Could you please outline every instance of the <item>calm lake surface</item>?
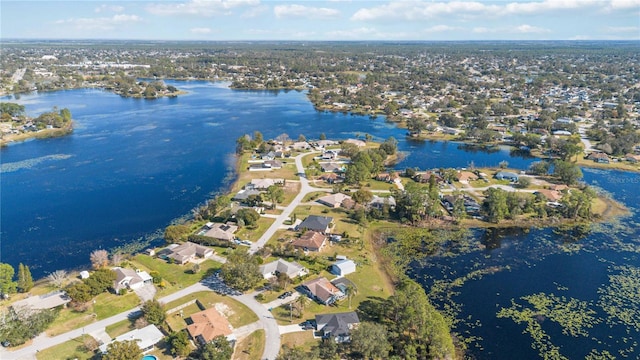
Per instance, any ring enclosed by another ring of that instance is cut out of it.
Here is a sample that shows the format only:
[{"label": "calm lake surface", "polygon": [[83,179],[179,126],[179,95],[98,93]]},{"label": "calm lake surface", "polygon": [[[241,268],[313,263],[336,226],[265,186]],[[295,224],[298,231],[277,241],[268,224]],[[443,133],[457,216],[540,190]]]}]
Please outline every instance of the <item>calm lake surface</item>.
[{"label": "calm lake surface", "polygon": [[[370,134],[378,141],[394,136],[406,157],[396,166],[425,168],[480,166],[495,166],[504,159],[512,167],[525,169],[534,159],[512,156],[507,148],[493,152],[471,151],[456,143],[407,141],[404,131],[380,118],[316,112],[303,92],[234,91],[219,83],[197,82],[170,82],[189,93],[178,98],[153,100],[125,99],[105,91],[84,89],[22,96],[18,101],[25,105],[30,115],[36,115],[55,106],[70,108],[76,125],[74,133],[67,137],[14,144],[0,151],[1,181],[1,261],[17,266],[21,262],[30,266],[34,277],[41,277],[54,270],[87,267],[90,252],[98,248],[111,249],[142,238],[152,238],[173,220],[186,214],[216,192],[224,190],[234,178],[235,140],[240,136],[258,129],[268,139],[286,132],[293,140],[303,133],[307,138],[318,138],[322,132],[332,139],[345,139]],[[637,254],[640,220],[635,212],[631,217],[578,234],[574,231],[534,230],[478,231],[468,247],[414,264],[411,274],[429,290],[432,285],[466,277],[461,285],[432,298],[441,307],[456,304],[455,313],[466,320],[455,325],[457,332],[477,339],[469,346],[475,357],[482,359],[537,358],[542,350],[532,347],[532,336],[523,332],[526,324],[495,316],[500,309],[512,306],[512,300],[521,306],[529,304],[520,297],[540,293],[575,298],[588,304],[602,321],[589,328],[586,335],[567,336],[550,317],[541,317],[538,322],[562,355],[572,359],[583,358],[593,349],[619,356],[622,349],[631,358],[637,357],[638,330],[628,321],[623,325],[603,309],[604,303],[599,300],[610,286],[610,277],[628,273],[640,266]],[[638,175],[621,172],[585,171],[585,181],[597,185],[634,210],[640,200]],[[625,313],[638,323],[640,319],[639,311]],[[481,269],[482,276],[464,277]]]}]

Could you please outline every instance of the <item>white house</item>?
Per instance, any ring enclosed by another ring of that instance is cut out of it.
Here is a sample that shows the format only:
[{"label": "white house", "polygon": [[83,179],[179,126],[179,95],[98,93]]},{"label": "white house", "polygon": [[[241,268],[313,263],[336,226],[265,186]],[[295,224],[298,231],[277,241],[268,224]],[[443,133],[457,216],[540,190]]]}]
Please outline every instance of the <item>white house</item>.
[{"label": "white house", "polygon": [[116,274],[116,279],[114,282],[114,289],[117,293],[122,289],[129,289],[133,290],[138,289],[148,284],[151,284],[153,279],[149,274],[144,271],[130,269],[117,267],[113,269]]},{"label": "white house", "polygon": [[[145,327],[140,329],[136,329],[115,338],[114,341],[122,342],[125,341],[136,341],[140,349],[145,353],[152,351],[155,345],[156,344],[161,341],[164,337],[163,333],[154,325],[149,325]],[[107,353],[108,342],[99,347],[103,354]]]},{"label": "white house", "polygon": [[355,262],[352,261],[354,260],[347,259],[343,259],[335,262],[331,267],[331,273],[332,273],[338,276],[344,276],[348,274],[352,273],[356,271],[356,266]]}]

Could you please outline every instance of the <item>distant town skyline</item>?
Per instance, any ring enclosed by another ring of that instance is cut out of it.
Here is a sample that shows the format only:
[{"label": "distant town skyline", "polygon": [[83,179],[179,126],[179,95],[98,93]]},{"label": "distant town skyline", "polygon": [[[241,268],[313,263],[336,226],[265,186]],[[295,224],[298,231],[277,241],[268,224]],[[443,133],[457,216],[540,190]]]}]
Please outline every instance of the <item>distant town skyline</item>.
[{"label": "distant town skyline", "polygon": [[207,40],[216,41],[253,40],[414,40],[418,41],[471,40],[640,40],[640,0],[589,0],[425,1],[361,1],[357,0],[297,1],[242,0],[124,1],[59,1],[3,0],[0,10],[1,26],[0,36],[4,39],[109,39],[152,40]]}]

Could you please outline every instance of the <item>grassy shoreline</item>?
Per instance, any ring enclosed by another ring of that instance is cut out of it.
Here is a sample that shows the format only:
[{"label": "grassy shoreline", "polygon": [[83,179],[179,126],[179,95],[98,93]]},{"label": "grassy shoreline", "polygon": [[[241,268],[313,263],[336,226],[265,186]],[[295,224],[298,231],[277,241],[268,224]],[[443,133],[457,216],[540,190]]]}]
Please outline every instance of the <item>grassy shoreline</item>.
[{"label": "grassy shoreline", "polygon": [[24,133],[16,134],[5,135],[0,141],[0,147],[5,147],[11,144],[23,142],[27,140],[34,139],[43,139],[61,137],[71,134],[73,131],[73,122],[62,128],[47,129],[43,129],[36,132],[28,132]]}]

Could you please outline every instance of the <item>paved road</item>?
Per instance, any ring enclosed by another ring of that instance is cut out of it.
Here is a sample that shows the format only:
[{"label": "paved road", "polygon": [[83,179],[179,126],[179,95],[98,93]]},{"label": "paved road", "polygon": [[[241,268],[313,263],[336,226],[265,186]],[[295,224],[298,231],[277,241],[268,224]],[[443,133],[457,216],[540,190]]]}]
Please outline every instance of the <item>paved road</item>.
[{"label": "paved road", "polygon": [[256,252],[263,247],[266,243],[284,223],[289,217],[307,194],[314,191],[326,191],[326,189],[315,188],[309,185],[309,181],[306,177],[302,163],[302,158],[312,153],[319,153],[317,152],[307,152],[299,155],[294,158],[301,185],[299,193],[289,205],[285,207],[280,215],[278,215],[274,222],[257,241],[252,244],[249,251],[252,254]]},{"label": "paved road", "polygon": [[[140,311],[140,307],[136,307],[132,309],[88,325],[82,328],[76,329],[54,337],[49,337],[42,335],[35,339],[31,345],[15,351],[7,351],[3,349],[0,353],[1,360],[30,360],[35,359],[35,354],[40,350],[55,346],[86,334],[97,334],[103,331],[106,326],[122,321],[128,318],[130,314]],[[272,360],[276,358],[280,349],[280,336],[278,324],[266,307],[255,300],[255,293],[230,297],[248,306],[259,318],[257,328],[261,328],[265,329],[266,335],[266,343],[265,350],[261,358]],[[167,303],[179,299],[192,293],[203,291],[212,291],[210,288],[200,283],[195,284],[159,299],[160,302]]]},{"label": "paved road", "polygon": [[[5,360],[13,360],[34,359],[37,351],[54,346],[75,338],[79,337],[83,334],[98,333],[102,332],[106,326],[127,319],[130,314],[141,309],[137,307],[130,310],[96,322],[81,328],[54,337],[40,336],[34,340],[33,344],[16,351],[7,351],[0,348],[0,359]],[[265,329],[266,337],[265,349],[261,359],[274,360],[280,351],[280,334],[278,325],[265,305],[258,303],[254,297],[255,293],[231,296],[251,309],[259,318],[259,327]],[[283,224],[308,193],[315,191],[324,191],[328,189],[315,188],[309,185],[301,159],[311,153],[307,152],[294,157],[301,185],[300,192],[291,203],[283,209],[283,211],[265,233],[250,247],[250,253],[254,253],[264,246],[267,242]],[[166,303],[176,300],[195,292],[212,290],[201,283],[197,283],[160,299],[161,302]],[[216,256],[214,260],[224,263],[226,259]]]}]

